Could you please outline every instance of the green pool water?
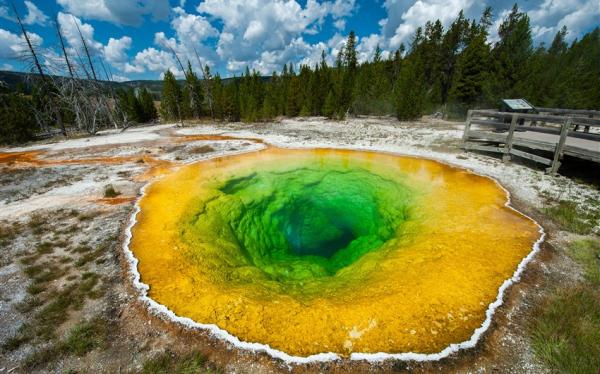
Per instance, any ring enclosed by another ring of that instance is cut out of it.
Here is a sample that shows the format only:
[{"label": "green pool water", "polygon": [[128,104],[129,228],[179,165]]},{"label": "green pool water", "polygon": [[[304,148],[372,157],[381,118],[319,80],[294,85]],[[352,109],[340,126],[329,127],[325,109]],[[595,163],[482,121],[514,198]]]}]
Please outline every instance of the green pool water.
[{"label": "green pool water", "polygon": [[[271,279],[280,282],[301,282],[308,279],[331,276],[369,252],[383,248],[386,242],[396,237],[404,222],[410,219],[414,192],[399,180],[390,180],[361,168],[346,168],[324,165],[317,167],[300,167],[283,171],[257,171],[222,182],[216,186],[214,195],[209,199],[197,203],[184,223],[183,238],[204,251],[216,251],[214,259],[228,264],[237,270],[250,266],[260,270]],[[198,246],[198,238],[202,238],[203,245]]]}]

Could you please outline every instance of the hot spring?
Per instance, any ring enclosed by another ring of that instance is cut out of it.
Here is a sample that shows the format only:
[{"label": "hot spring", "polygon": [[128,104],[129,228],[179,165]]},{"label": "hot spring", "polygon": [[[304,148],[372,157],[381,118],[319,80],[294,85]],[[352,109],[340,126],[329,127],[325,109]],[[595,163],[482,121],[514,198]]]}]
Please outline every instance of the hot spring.
[{"label": "hot spring", "polygon": [[433,161],[378,153],[337,150],[287,150],[269,149],[255,153],[221,158],[188,165],[148,186],[141,200],[129,247],[136,259],[141,281],[149,287],[148,296],[174,313],[204,326],[214,325],[244,342],[258,343],[293,356],[308,356],[326,352],[341,354],[386,352],[436,353],[454,343],[466,342],[486,319],[486,311],[497,298],[499,287],[511,277],[541,235],[537,223],[506,206],[507,193],[493,180]]}]

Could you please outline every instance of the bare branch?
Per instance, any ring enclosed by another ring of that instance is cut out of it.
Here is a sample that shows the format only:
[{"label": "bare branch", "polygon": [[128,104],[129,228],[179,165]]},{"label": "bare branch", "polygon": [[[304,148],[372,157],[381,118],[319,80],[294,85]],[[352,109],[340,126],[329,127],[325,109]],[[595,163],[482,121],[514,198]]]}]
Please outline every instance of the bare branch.
[{"label": "bare branch", "polygon": [[13,1],[11,0],[10,3],[16,16],[19,25],[21,29],[23,35],[26,41],[35,65],[41,77],[45,80],[46,78],[36,53],[34,49],[30,39],[22,22],[18,12],[15,5]]},{"label": "bare branch", "polygon": [[54,21],[59,39],[60,41],[61,47],[64,57],[66,63],[68,68],[69,72],[71,78],[74,78],[74,75],[72,67],[67,54],[61,30],[57,17],[55,15],[55,21]]},{"label": "bare branch", "polygon": [[74,23],[77,29],[82,43],[84,48],[85,53],[86,53],[89,64],[94,80],[98,81],[97,80],[97,78],[92,60],[89,51],[87,44],[76,21],[74,17],[72,17]]}]

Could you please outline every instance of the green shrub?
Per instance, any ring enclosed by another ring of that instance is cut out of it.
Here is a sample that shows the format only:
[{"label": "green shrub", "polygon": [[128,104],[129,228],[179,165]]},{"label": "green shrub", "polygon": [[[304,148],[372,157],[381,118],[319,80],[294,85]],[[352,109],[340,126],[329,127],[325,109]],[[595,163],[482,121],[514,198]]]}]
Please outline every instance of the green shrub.
[{"label": "green shrub", "polygon": [[31,100],[19,94],[11,93],[0,94],[0,144],[12,144],[25,142],[33,138],[34,130],[36,128],[35,117],[31,109],[32,105]]}]

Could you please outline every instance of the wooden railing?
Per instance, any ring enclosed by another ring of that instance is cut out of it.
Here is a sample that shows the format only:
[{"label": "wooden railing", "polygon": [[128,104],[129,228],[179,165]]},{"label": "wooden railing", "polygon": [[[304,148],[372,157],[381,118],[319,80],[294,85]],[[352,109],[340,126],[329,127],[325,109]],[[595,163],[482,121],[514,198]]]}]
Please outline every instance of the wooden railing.
[{"label": "wooden railing", "polygon": [[[542,108],[544,112],[550,112],[554,114],[535,114],[500,112],[492,110],[468,110],[463,137],[463,149],[500,153],[504,161],[508,162],[514,156],[531,160],[549,167],[545,170],[553,176],[558,171],[564,154],[600,163],[600,131],[600,118],[589,118],[600,114],[598,111],[573,111],[548,108]],[[515,137],[515,132],[522,131],[557,135],[556,139],[535,139]],[[587,140],[584,147],[566,144],[568,138],[577,138]],[[574,131],[579,126],[584,126],[589,130],[585,132]],[[552,157],[543,155],[551,152]]]}]

